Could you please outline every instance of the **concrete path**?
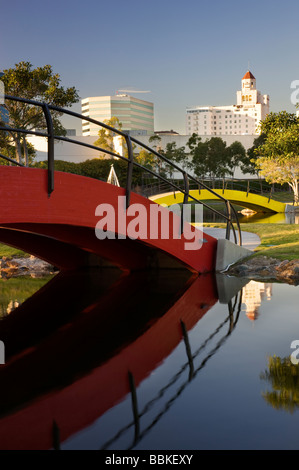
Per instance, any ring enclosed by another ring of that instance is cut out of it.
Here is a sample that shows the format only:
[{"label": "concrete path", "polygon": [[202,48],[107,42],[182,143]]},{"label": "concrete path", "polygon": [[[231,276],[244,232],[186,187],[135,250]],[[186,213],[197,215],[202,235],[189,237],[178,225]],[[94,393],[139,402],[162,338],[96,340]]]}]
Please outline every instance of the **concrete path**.
[{"label": "concrete path", "polygon": [[[260,245],[261,242],[259,236],[253,233],[241,231],[242,239],[242,245],[243,247],[253,251],[256,247]],[[225,229],[217,228],[204,227],[203,229],[204,233],[206,233],[211,236],[212,236],[217,239],[221,238],[225,238]],[[230,240],[233,241],[235,240],[231,231]]]}]

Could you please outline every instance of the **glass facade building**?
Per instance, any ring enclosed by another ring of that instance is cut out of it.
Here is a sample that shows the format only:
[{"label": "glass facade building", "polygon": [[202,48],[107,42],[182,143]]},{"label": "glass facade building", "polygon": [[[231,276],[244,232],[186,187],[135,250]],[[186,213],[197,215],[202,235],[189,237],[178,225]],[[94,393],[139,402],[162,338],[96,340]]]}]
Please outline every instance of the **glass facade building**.
[{"label": "glass facade building", "polygon": [[[154,134],[154,107],[153,103],[147,101],[141,100],[126,94],[121,94],[113,96],[107,96],[89,97],[81,100],[82,111],[82,115],[87,116],[98,121],[102,122],[113,117],[117,117],[122,125],[122,130],[128,132],[132,135],[150,135]],[[98,135],[99,127],[87,121],[83,121],[82,130],[82,135],[87,136]]]}]

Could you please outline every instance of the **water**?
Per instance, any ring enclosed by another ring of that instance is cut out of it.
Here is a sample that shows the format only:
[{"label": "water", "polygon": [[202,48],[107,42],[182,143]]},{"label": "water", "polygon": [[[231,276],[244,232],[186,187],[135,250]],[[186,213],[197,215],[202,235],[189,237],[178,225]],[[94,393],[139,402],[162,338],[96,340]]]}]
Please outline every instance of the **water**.
[{"label": "water", "polygon": [[0,367],[0,449],[63,449],[150,450],[239,449],[299,449],[297,431],[299,396],[298,391],[299,367],[290,362],[292,340],[299,339],[298,286],[274,283],[262,283],[207,274],[195,277],[182,270],[164,270],[125,275],[114,269],[83,271],[57,275],[0,321],[0,338],[5,344],[6,364]]},{"label": "water", "polygon": [[[263,212],[246,215],[242,214],[240,209],[237,212],[238,218],[240,223],[264,223],[287,224],[299,224],[299,213],[261,213]],[[220,215],[204,210],[203,215],[203,222],[216,223],[223,223],[224,219]],[[221,213],[226,214],[225,210],[216,208]]]}]

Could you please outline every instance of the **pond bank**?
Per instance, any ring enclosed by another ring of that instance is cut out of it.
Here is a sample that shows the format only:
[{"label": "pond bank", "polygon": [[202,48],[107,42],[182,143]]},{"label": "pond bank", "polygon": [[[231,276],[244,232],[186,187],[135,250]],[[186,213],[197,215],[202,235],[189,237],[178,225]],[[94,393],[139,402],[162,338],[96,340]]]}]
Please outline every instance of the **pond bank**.
[{"label": "pond bank", "polygon": [[253,256],[235,264],[228,269],[225,273],[226,274],[238,277],[245,277],[254,280],[266,282],[270,281],[274,281],[286,283],[293,285],[299,285],[299,259],[291,260],[281,260],[274,258],[263,256]]},{"label": "pond bank", "polygon": [[[224,274],[237,277],[245,277],[254,280],[267,282],[272,281],[282,282],[294,285],[299,285],[299,259],[293,260],[281,260],[264,256],[257,256],[255,255],[239,262],[230,267]],[[48,263],[33,256],[28,257],[15,257],[10,259],[3,257],[0,261],[0,278],[5,279],[22,276],[41,277],[47,275],[56,273],[57,271],[53,266]]]},{"label": "pond bank", "polygon": [[[242,237],[243,241],[242,245],[254,253],[249,257],[232,265],[225,273],[232,276],[242,277],[263,282],[273,281],[297,285],[299,284],[299,225],[273,224],[241,224]],[[219,239],[225,237],[224,224],[210,224],[203,230]]]},{"label": "pond bank", "polygon": [[10,258],[3,256],[0,260],[0,278],[4,279],[8,279],[12,277],[26,276],[37,277],[42,277],[46,275],[52,274],[56,271],[54,267],[48,263],[44,261],[33,256],[25,257],[16,257]]}]

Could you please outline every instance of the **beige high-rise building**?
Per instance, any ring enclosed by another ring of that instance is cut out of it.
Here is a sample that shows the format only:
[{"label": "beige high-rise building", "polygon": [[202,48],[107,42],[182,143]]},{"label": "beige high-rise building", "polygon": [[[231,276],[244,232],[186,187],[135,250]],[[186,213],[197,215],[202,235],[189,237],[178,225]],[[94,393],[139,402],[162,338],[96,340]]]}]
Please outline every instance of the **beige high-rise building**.
[{"label": "beige high-rise building", "polygon": [[[114,96],[101,96],[85,98],[81,100],[82,114],[83,115],[101,122],[112,117],[117,117],[122,125],[122,130],[127,131],[132,135],[150,135],[154,134],[154,107],[153,103],[147,101],[141,100],[127,94],[118,94]],[[97,136],[100,127],[87,121],[83,121],[82,128],[82,136]]]}]

